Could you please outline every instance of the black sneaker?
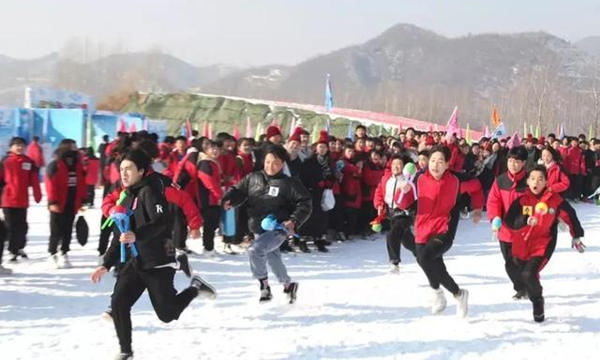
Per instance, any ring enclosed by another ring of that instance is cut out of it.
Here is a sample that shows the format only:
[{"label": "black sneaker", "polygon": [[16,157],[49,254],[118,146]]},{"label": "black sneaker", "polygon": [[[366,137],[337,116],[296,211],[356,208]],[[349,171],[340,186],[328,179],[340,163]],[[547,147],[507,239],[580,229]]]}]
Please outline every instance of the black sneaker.
[{"label": "black sneaker", "polygon": [[321,252],[325,253],[329,252],[329,251],[326,246],[325,242],[321,240],[317,241],[315,241],[315,245],[316,245],[318,251]]},{"label": "black sneaker", "polygon": [[532,299],[533,309],[533,313],[534,321],[537,322],[542,322],[545,320],[544,309],[544,300],[543,296],[538,298]]},{"label": "black sneaker", "polygon": [[264,303],[272,300],[272,294],[270,289],[271,288],[267,286],[267,287],[260,290],[260,296],[259,303]]},{"label": "black sneaker", "polygon": [[283,293],[287,294],[289,300],[289,304],[293,304],[296,300],[296,296],[298,288],[298,283],[295,282],[291,282],[286,288],[285,287]]},{"label": "black sneaker", "polygon": [[9,260],[9,262],[16,263],[18,260],[18,254],[11,254],[11,256]]},{"label": "black sneaker", "polygon": [[280,249],[281,252],[284,253],[292,252],[293,250],[293,249],[290,245],[288,241],[286,240],[281,244]]},{"label": "black sneaker", "polygon": [[24,259],[28,259],[28,255],[25,253],[23,249],[19,249],[21,250],[18,250],[17,255]]},{"label": "black sneaker", "polygon": [[513,300],[519,300],[526,299],[528,295],[527,292],[527,290],[523,289],[522,290],[518,290],[513,296]]},{"label": "black sneaker", "polygon": [[307,245],[307,243],[305,239],[302,239],[298,241],[298,247],[301,252],[305,253],[309,253],[311,252]]},{"label": "black sneaker", "polygon": [[190,286],[194,287],[198,290],[198,294],[204,296],[205,296],[211,299],[215,299],[217,295],[215,288],[212,286],[198,275],[193,275],[191,279],[191,281]]},{"label": "black sneaker", "polygon": [[192,274],[192,270],[190,265],[189,262],[187,254],[183,252],[176,257],[176,262],[177,262],[179,266],[179,270],[183,271],[185,275],[189,278],[191,278]]},{"label": "black sneaker", "polygon": [[133,359],[133,353],[119,353],[115,358],[115,360],[128,360]]}]

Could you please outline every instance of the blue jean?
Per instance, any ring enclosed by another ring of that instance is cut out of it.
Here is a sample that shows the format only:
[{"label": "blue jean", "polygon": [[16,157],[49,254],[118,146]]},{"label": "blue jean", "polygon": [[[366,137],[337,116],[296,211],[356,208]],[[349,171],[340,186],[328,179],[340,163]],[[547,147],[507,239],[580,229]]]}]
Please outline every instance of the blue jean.
[{"label": "blue jean", "polygon": [[287,273],[286,268],[282,261],[279,249],[280,245],[286,240],[286,234],[280,231],[269,231],[255,236],[254,242],[248,250],[250,265],[251,270],[254,278],[259,279],[266,279],[268,276],[267,263],[281,284],[288,284],[291,280]]}]

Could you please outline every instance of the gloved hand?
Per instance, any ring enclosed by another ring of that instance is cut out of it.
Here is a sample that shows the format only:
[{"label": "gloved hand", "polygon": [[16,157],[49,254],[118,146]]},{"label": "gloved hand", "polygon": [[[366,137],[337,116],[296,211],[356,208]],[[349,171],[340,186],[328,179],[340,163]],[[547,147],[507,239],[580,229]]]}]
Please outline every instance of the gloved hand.
[{"label": "gloved hand", "polygon": [[572,239],[572,248],[576,249],[579,253],[583,253],[585,250],[585,245],[581,240],[580,238],[576,238]]}]

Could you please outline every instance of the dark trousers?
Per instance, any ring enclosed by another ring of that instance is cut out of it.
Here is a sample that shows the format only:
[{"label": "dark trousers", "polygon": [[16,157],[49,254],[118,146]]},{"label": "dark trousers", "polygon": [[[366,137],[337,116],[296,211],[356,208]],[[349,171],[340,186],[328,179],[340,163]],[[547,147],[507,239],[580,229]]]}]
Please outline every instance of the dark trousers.
[{"label": "dark trousers", "polygon": [[4,208],[3,211],[5,219],[6,233],[6,238],[8,242],[8,249],[11,254],[16,254],[19,250],[24,249],[26,242],[26,235],[28,231],[27,216],[27,208]]},{"label": "dark trousers", "polygon": [[113,291],[111,305],[113,321],[119,341],[121,352],[132,352],[131,344],[132,340],[131,308],[147,288],[155,312],[160,320],[167,323],[179,318],[181,313],[198,294],[197,288],[189,287],[178,294],[173,285],[173,280],[175,272],[174,268],[165,268],[145,270],[140,270],[135,260],[131,260],[121,269]]},{"label": "dark trousers", "polygon": [[174,216],[173,231],[173,238],[174,244],[177,249],[182,249],[186,247],[186,242],[188,234],[187,221],[183,212],[181,208],[173,204],[170,204]]},{"label": "dark trousers", "polygon": [[500,248],[505,264],[505,270],[507,274],[513,285],[514,290],[517,291],[525,290],[525,286],[519,273],[519,270],[515,263],[513,259],[512,252],[512,243],[500,241]]},{"label": "dark trousers", "polygon": [[375,209],[372,201],[368,201],[362,203],[358,220],[359,224],[359,232],[364,233],[370,233],[371,231],[370,222],[377,216],[377,212]]},{"label": "dark trousers", "polygon": [[2,263],[2,259],[4,248],[4,244],[6,237],[6,230],[5,226],[4,221],[0,220],[0,266]]},{"label": "dark trousers", "polygon": [[359,213],[359,209],[348,207],[344,207],[344,224],[345,222],[344,232],[346,236],[353,235],[357,234],[359,232],[358,221]]},{"label": "dark trousers", "polygon": [[412,221],[411,217],[397,216],[390,219],[390,229],[386,235],[387,250],[390,263],[395,264],[399,264],[401,261],[400,257],[401,245],[404,245],[416,258],[416,247],[414,237],[410,229]]},{"label": "dark trousers", "polygon": [[452,239],[444,239],[444,237],[433,237],[425,244],[416,244],[417,262],[423,270],[429,282],[430,286],[434,289],[439,289],[440,284],[441,285],[454,295],[458,294],[459,288],[447,271],[446,267],[443,260],[443,254],[450,249],[452,243]]},{"label": "dark trousers", "polygon": [[64,254],[70,250],[70,246],[72,235],[72,231],[75,215],[74,210],[67,208],[61,213],[50,212],[50,228],[49,247],[48,249],[49,253],[53,255],[57,253],[59,242],[61,246],[61,252]]},{"label": "dark trousers", "polygon": [[251,233],[249,229],[248,224],[247,206],[245,203],[239,207],[236,212],[237,217],[236,220],[236,228],[235,243],[239,244],[243,241],[244,237],[250,235]]},{"label": "dark trousers", "polygon": [[344,225],[344,208],[343,199],[341,195],[336,195],[335,200],[336,202],[334,208],[330,211],[329,222],[329,229],[333,229],[337,232],[343,232],[345,228]]},{"label": "dark trousers", "polygon": [[[107,249],[109,243],[110,237],[113,232],[113,228],[111,227],[107,227],[105,228],[100,230],[98,249],[99,255],[104,255]],[[101,219],[101,226],[106,221],[106,217],[102,216]]]},{"label": "dark trousers", "polygon": [[203,231],[203,245],[205,250],[212,251],[214,248],[214,241],[215,231],[219,225],[221,209],[219,206],[208,206],[202,208],[202,215],[204,220]]},{"label": "dark trousers", "polygon": [[527,290],[529,299],[533,301],[542,297],[542,293],[543,289],[540,282],[539,277],[539,272],[541,269],[542,265],[547,260],[543,257],[534,257],[526,261],[520,260],[516,260],[516,267],[522,282]]},{"label": "dark trousers", "polygon": [[579,200],[581,199],[583,188],[582,190],[583,179],[582,175],[569,175],[570,185],[570,187],[568,193],[568,198],[574,200]]}]

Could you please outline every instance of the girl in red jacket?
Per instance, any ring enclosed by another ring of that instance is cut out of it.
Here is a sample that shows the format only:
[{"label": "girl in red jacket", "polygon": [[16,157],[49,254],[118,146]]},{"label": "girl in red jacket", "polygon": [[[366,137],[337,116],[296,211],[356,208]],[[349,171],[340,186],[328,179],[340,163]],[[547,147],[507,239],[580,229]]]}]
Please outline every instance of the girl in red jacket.
[{"label": "girl in red jacket", "polygon": [[356,161],[354,146],[351,144],[347,144],[344,150],[344,155],[343,159],[344,165],[342,171],[341,189],[344,206],[345,237],[348,239],[351,235],[357,234],[358,230],[357,222],[360,209],[362,203],[361,196],[361,182],[363,163],[362,161]]},{"label": "girl in red jacket", "polygon": [[223,190],[221,186],[221,169],[218,161],[221,144],[214,141],[210,141],[206,150],[199,153],[198,171],[197,173],[199,180],[199,192],[201,203],[202,216],[204,220],[203,235],[204,254],[212,254],[214,249],[214,241],[215,231],[219,224],[221,211],[220,204],[223,194]]},{"label": "girl in red jacket", "polygon": [[[23,258],[27,258],[24,248],[26,244],[26,235],[28,230],[27,219],[27,209],[29,205],[29,201],[28,188],[32,186],[34,198],[38,204],[41,200],[41,194],[38,174],[38,170],[33,160],[24,154],[25,150],[25,140],[19,137],[13,137],[10,142],[10,150],[6,157],[0,162],[0,207],[2,207],[6,224],[6,237],[8,241],[9,250],[12,255],[10,261],[15,263],[19,256]],[[0,240],[0,264],[4,245]]]},{"label": "girl in red jacket", "polygon": [[556,193],[560,195],[564,193],[569,189],[570,181],[568,176],[559,164],[560,160],[560,154],[556,150],[549,146],[546,146],[541,153],[541,160],[547,171],[547,185],[548,191]]},{"label": "girl in red jacket", "polygon": [[[70,249],[71,236],[75,215],[79,210],[83,200],[86,196],[85,177],[82,164],[79,158],[75,141],[70,139],[63,139],[55,152],[55,159],[47,165],[45,183],[50,215],[50,231],[49,244],[50,262],[58,268],[67,268],[71,266],[67,256]],[[61,245],[60,257],[57,251],[59,241]]]},{"label": "girl in red jacket", "polygon": [[[428,168],[417,180],[417,212],[415,220],[415,237],[417,260],[424,272],[434,293],[434,298],[431,311],[435,314],[442,312],[446,306],[446,300],[440,285],[452,293],[457,301],[457,315],[463,317],[467,314],[468,291],[464,289],[460,289],[448,272],[443,260],[443,254],[451,248],[454,239],[459,218],[459,210],[458,201],[460,186],[458,178],[448,171],[451,155],[450,149],[443,146],[434,146],[431,151]],[[472,220],[476,223],[476,217]]]},{"label": "girl in red jacket", "polygon": [[373,195],[384,173],[384,164],[381,163],[383,153],[376,150],[371,150],[368,155],[368,159],[365,163],[362,173],[362,202],[360,212],[359,225],[363,236],[374,234],[369,225],[369,222],[375,218],[377,214],[373,204]]},{"label": "girl in red jacket", "polygon": [[406,160],[401,154],[393,154],[390,161],[391,171],[384,176],[375,191],[373,203],[379,215],[385,214],[390,221],[390,230],[386,233],[387,250],[392,273],[399,273],[399,268],[401,243],[416,256],[414,237],[410,229],[414,219],[410,210],[416,199],[413,188],[409,182],[412,179],[406,179],[403,175],[403,170]]},{"label": "girl in red jacket", "polygon": [[534,320],[538,322],[544,321],[544,301],[539,277],[539,273],[548,261],[556,245],[558,217],[569,226],[572,238],[572,246],[580,252],[584,251],[584,246],[580,239],[585,234],[574,211],[558,194],[548,189],[547,172],[544,166],[536,166],[529,174],[527,181],[528,189],[525,194],[513,202],[505,217],[504,222],[513,234],[512,256],[521,277],[526,286],[528,296],[532,303]]}]

